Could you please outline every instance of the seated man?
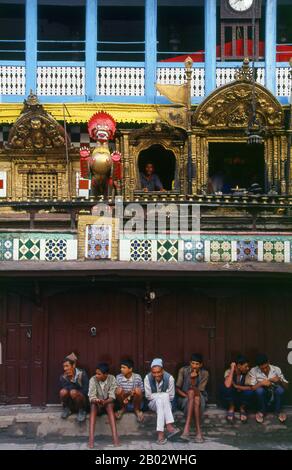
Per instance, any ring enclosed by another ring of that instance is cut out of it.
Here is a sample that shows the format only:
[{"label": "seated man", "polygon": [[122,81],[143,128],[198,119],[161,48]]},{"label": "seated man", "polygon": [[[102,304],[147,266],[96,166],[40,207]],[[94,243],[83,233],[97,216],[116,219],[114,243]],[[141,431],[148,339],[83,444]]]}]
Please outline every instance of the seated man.
[{"label": "seated man", "polygon": [[236,408],[239,408],[241,422],[245,423],[247,420],[247,415],[246,410],[251,400],[253,392],[250,385],[246,385],[246,377],[249,370],[249,361],[245,356],[239,355],[236,359],[236,361],[231,363],[230,368],[226,370],[224,375],[225,381],[221,388],[221,398],[228,411],[226,417],[227,421],[234,422],[234,413]]},{"label": "seated man", "polygon": [[258,411],[256,414],[256,421],[259,423],[263,423],[264,419],[264,415],[268,406],[273,405],[275,412],[278,416],[279,421],[283,423],[286,421],[287,417],[285,413],[281,412],[283,397],[285,391],[288,387],[288,382],[285,378],[280,368],[270,364],[268,358],[265,354],[259,354],[256,359],[257,366],[251,369],[247,377],[247,384],[249,384],[255,392],[257,399],[258,407]]},{"label": "seated man", "polygon": [[78,422],[83,422],[86,418],[87,397],[88,389],[88,377],[85,371],[76,367],[76,362],[66,357],[63,362],[63,368],[64,372],[60,378],[60,384],[61,388],[59,394],[63,407],[63,411],[61,417],[65,420],[73,411],[78,411],[77,418]]},{"label": "seated man", "polygon": [[121,362],[121,373],[117,375],[116,379],[118,387],[116,390],[116,397],[119,403],[121,408],[116,414],[116,418],[120,419],[126,410],[130,411],[134,411],[137,417],[138,422],[142,422],[144,418],[143,412],[141,410],[143,403],[143,397],[144,387],[142,379],[140,375],[133,372],[134,363],[130,358]]},{"label": "seated man", "polygon": [[207,370],[203,369],[203,360],[201,354],[196,353],[191,356],[190,365],[183,367],[179,370],[176,386],[176,391],[178,395],[178,407],[184,412],[186,419],[184,430],[181,438],[185,440],[189,440],[190,425],[193,416],[195,421],[196,431],[196,437],[195,441],[198,443],[202,443],[204,441],[201,430],[201,413],[204,411],[207,397],[206,387],[209,379],[209,374]]},{"label": "seated man", "polygon": [[147,163],[145,166],[144,172],[140,172],[140,178],[141,188],[145,191],[164,191],[163,186],[160,180],[158,175],[154,173],[154,167],[152,163]]},{"label": "seated man", "polygon": [[170,438],[181,432],[173,426],[174,420],[172,412],[172,403],[175,395],[174,378],[163,369],[163,363],[161,359],[157,358],[151,362],[151,372],[144,378],[145,395],[149,402],[148,406],[151,411],[155,411],[157,414],[157,427],[158,437],[157,444],[164,445],[167,441],[164,434],[165,425],[168,432],[168,438]]},{"label": "seated man", "polygon": [[89,448],[94,448],[94,434],[97,414],[99,416],[105,412],[107,413],[112,434],[113,439],[113,443],[116,447],[120,445],[116,426],[116,422],[114,412],[114,408],[115,394],[117,387],[116,379],[113,375],[109,374],[109,366],[105,363],[99,363],[96,367],[96,374],[89,380],[89,391],[88,393],[90,404],[89,440]]}]

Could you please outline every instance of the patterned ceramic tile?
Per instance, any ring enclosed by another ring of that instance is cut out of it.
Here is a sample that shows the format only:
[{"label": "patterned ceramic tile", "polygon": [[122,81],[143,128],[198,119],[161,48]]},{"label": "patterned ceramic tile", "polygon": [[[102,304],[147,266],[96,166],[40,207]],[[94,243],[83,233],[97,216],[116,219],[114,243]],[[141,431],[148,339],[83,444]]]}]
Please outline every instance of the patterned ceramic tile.
[{"label": "patterned ceramic tile", "polygon": [[152,259],[152,241],[150,240],[131,240],[130,245],[130,260],[133,261],[151,261]]},{"label": "patterned ceramic tile", "polygon": [[231,241],[223,240],[225,241],[214,240],[210,242],[210,261],[215,262],[231,262],[232,260],[232,246]]},{"label": "patterned ceramic tile", "polygon": [[257,261],[258,259],[258,244],[256,240],[243,240],[241,241],[237,241],[237,261]]},{"label": "patterned ceramic tile", "polygon": [[86,252],[85,256],[90,259],[110,259],[111,255],[111,227],[104,225],[105,226],[99,225],[87,225],[86,242]]},{"label": "patterned ceramic tile", "polygon": [[26,238],[28,239],[19,239],[18,252],[18,259],[21,260],[40,260],[40,240],[38,239],[32,239]]},{"label": "patterned ceramic tile", "polygon": [[284,262],[285,260],[285,246],[284,241],[274,241],[270,240],[272,241],[263,241],[263,261],[268,262]]},{"label": "patterned ceramic tile", "polygon": [[184,240],[184,246],[183,251],[184,249],[184,254],[183,258],[185,262],[186,261],[199,262],[204,261],[204,243],[205,242],[201,241],[186,240],[185,242]]},{"label": "patterned ceramic tile", "polygon": [[178,249],[179,245],[178,240],[161,240],[157,241],[157,259],[158,261],[169,262],[177,262],[178,260]]},{"label": "patterned ceramic tile", "polygon": [[60,239],[56,240],[53,240],[49,239],[51,240],[46,240],[45,249],[45,260],[48,261],[63,261],[66,259],[67,251],[67,240]]},{"label": "patterned ceramic tile", "polygon": [[12,260],[13,258],[13,240],[8,238],[6,239],[0,239],[0,261]]}]

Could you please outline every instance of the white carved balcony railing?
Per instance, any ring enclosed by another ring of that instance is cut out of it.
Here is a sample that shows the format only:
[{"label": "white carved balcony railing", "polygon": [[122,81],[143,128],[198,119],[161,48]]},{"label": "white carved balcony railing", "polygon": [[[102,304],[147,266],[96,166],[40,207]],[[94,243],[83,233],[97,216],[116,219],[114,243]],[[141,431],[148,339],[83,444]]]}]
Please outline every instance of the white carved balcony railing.
[{"label": "white carved balcony railing", "polygon": [[[216,70],[216,86],[219,87],[231,82],[235,80],[235,73],[238,68],[239,67],[217,67]],[[257,82],[263,85],[264,87],[265,83],[265,71],[264,67],[256,67],[257,77]]]},{"label": "white carved balcony railing", "polygon": [[85,67],[79,66],[37,66],[37,94],[47,96],[81,96],[85,94]]},{"label": "white carved balcony railing", "polygon": [[123,66],[119,67],[99,66],[96,70],[96,96],[144,96],[145,90],[144,81],[145,71],[144,67],[136,66],[138,67]]},{"label": "white carved balcony railing", "polygon": [[25,66],[6,66],[2,65],[4,66],[0,66],[0,95],[25,95]]},{"label": "white carved balcony railing", "polygon": [[[185,76],[184,67],[157,67],[157,83],[164,84],[175,84],[173,85],[182,84],[185,82]],[[193,73],[191,87],[191,96],[196,97],[204,96],[205,78],[205,71],[203,66],[201,67],[196,67],[193,69]],[[156,95],[160,95],[158,91]]]},{"label": "white carved balcony railing", "polygon": [[279,96],[284,96],[289,97],[291,94],[291,82],[289,76],[289,67],[277,66],[276,71],[276,95]]}]

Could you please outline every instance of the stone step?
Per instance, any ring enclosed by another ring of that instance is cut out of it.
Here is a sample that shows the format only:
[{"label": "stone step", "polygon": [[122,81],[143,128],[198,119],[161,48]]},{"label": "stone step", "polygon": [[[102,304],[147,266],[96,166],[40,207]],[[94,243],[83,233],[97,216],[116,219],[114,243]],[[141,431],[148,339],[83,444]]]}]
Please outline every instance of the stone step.
[{"label": "stone step", "polygon": [[[25,407],[0,407],[0,437],[33,437],[38,438],[71,437],[88,436],[88,430],[89,422],[88,415],[85,422],[81,424],[76,421],[76,415],[71,415],[66,420],[60,419],[61,411],[61,407],[56,406],[52,407],[39,408]],[[259,425],[262,433],[272,433],[276,431],[284,431],[290,433],[292,439],[292,410],[288,410],[288,419],[285,424],[281,424],[274,415],[267,415],[264,424],[261,426],[256,423],[254,414],[250,414],[248,424],[240,424],[238,412],[234,424],[227,423],[224,410],[207,408],[203,418],[203,430],[206,436],[219,436],[223,435],[228,436],[251,435],[259,432]],[[150,412],[145,412],[145,419],[143,424],[138,423],[133,413],[126,413],[121,420],[117,422],[118,430],[119,434],[125,436],[138,436],[146,438],[152,436],[155,429],[156,418],[154,414]],[[97,418],[96,429],[96,435],[103,436],[110,436],[110,428],[108,422],[107,416],[105,415]],[[184,424],[184,418],[182,412],[175,412],[175,419],[178,426],[182,429]]]}]

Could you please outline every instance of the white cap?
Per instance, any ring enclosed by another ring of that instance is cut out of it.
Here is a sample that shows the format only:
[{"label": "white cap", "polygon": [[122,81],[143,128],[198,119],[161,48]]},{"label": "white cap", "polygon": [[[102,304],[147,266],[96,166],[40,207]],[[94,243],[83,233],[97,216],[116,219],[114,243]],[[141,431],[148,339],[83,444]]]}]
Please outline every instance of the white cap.
[{"label": "white cap", "polygon": [[163,368],[163,363],[162,359],[158,358],[156,358],[152,360],[151,367],[152,368],[156,366]]}]

